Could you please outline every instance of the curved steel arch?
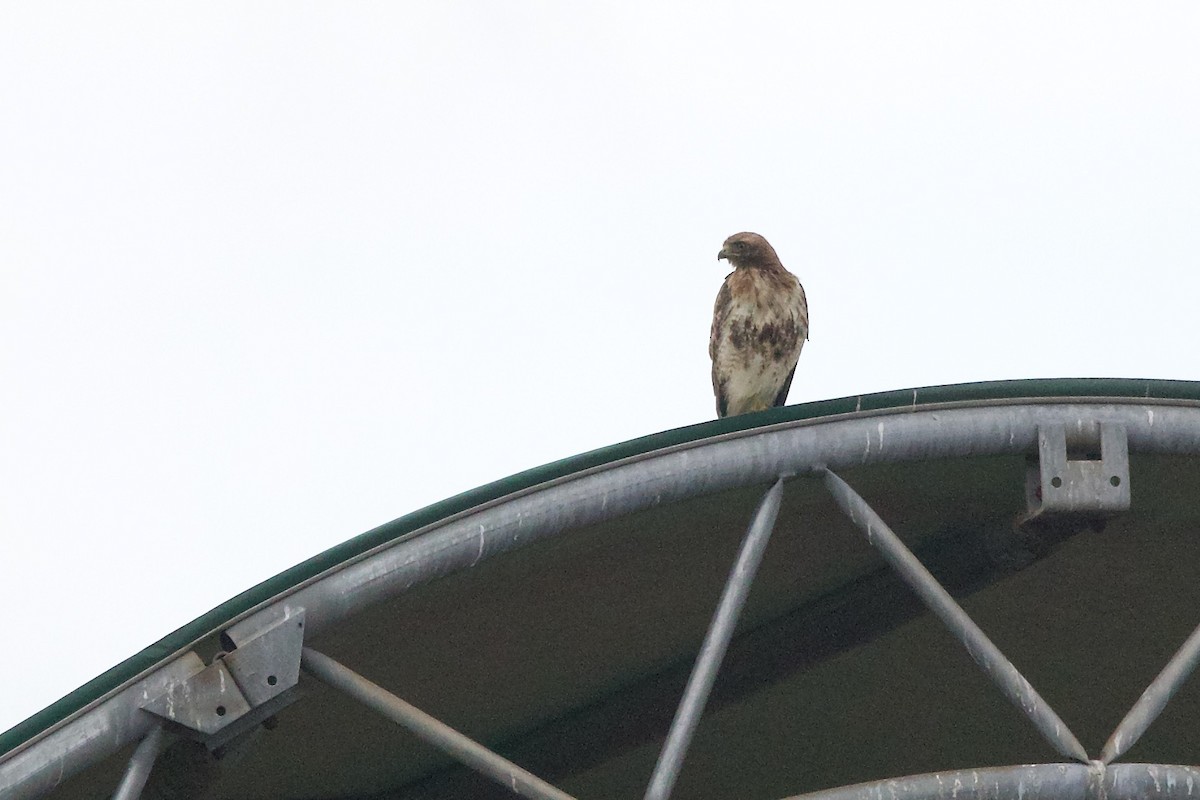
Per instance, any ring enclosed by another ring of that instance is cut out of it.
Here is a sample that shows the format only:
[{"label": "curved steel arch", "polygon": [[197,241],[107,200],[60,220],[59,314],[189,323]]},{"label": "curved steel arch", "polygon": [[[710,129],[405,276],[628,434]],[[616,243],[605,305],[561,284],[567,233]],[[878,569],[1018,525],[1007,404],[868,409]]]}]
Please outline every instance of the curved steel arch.
[{"label": "curved steel arch", "polygon": [[[1094,438],[1099,425],[1121,426],[1132,453],[1200,454],[1200,401],[1104,397],[952,402],[797,420],[686,442],[584,469],[456,513],[348,560],[239,615],[222,631],[229,650],[248,652],[285,622],[302,616],[305,637],[318,635],[361,609],[419,585],[532,543],[587,525],[664,504],[732,488],[771,484],[783,477],[828,472],[863,465],[943,458],[1038,452],[1039,430],[1058,425],[1071,437]],[[0,782],[14,798],[39,797],[51,791],[63,778],[159,730],[161,720],[146,711],[148,701],[194,681],[211,668],[191,650],[136,677],[79,714],[6,755],[0,763]],[[1098,770],[1116,797],[1132,785],[1142,787],[1156,769],[1174,777],[1191,775],[1190,768],[1117,766],[1043,765],[1034,771],[1067,792],[1090,792]],[[1169,683],[1176,688],[1194,666],[1198,644],[1191,639],[1169,669]],[[992,797],[1009,796],[1023,785],[1020,769],[984,771],[996,777]],[[913,777],[911,797],[938,797],[931,784]],[[852,787],[813,797],[868,797]],[[1107,747],[1104,756],[1112,761],[1129,743]],[[143,772],[148,745],[134,766]],[[1129,724],[1127,731],[1149,723],[1144,717]],[[1161,690],[1146,705],[1160,708]],[[137,796],[133,779],[125,796]]]}]

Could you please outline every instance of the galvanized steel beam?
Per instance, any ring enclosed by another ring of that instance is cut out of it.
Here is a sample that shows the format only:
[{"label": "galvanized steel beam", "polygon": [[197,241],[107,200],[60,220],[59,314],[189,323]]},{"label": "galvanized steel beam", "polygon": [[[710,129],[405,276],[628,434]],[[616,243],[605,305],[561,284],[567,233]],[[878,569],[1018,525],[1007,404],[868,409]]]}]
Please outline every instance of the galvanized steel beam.
[{"label": "galvanized steel beam", "polygon": [[825,790],[787,798],[791,800],[1005,800],[1009,798],[1024,800],[1092,800],[1089,789],[1095,781],[1093,768],[1082,764],[1044,764],[951,771],[900,777]]},{"label": "galvanized steel beam", "polygon": [[860,495],[831,470],[824,470],[825,484],[840,508],[866,536],[868,540],[960,641],[972,657],[1010,700],[1028,717],[1051,745],[1062,755],[1083,762],[1088,762],[1087,753],[1074,735],[1053,710],[924,566]]},{"label": "galvanized steel beam", "polygon": [[572,797],[415,707],[324,654],[306,647],[303,651],[301,665],[303,670],[405,728],[423,740],[449,754],[464,764],[508,787],[515,793],[533,800],[575,800]]},{"label": "galvanized steel beam", "polygon": [[1187,766],[1146,764],[1115,764],[1107,767],[1099,762],[1087,764],[1039,764],[952,771],[894,778],[795,796],[787,800],[1144,800],[1148,798],[1179,800],[1200,798],[1200,768]]},{"label": "galvanized steel beam", "polygon": [[741,547],[733,569],[728,579],[656,765],[645,796],[646,800],[666,800],[670,795],[693,735],[710,693],[716,676],[777,519],[783,492],[783,479],[779,478],[762,498]]},{"label": "galvanized steel beam", "polygon": [[66,724],[58,727],[0,763],[0,786],[5,788],[4,800],[31,800],[49,793],[65,780],[88,766],[112,755],[122,747],[142,739],[161,722],[141,708],[147,697],[154,697],[204,669],[204,662],[196,655],[190,652],[132,683]]},{"label": "galvanized steel beam", "polygon": [[[226,630],[235,641],[246,640],[293,609],[306,609],[308,634],[315,636],[358,610],[436,578],[538,540],[665,503],[775,479],[779,475],[911,460],[1036,452],[1039,425],[1062,424],[1068,439],[1103,422],[1125,426],[1130,453],[1200,454],[1200,406],[1190,401],[1064,398],[1059,401],[973,401],[825,417],[723,435],[624,459],[544,483],[448,517],[347,561],[240,616]],[[143,737],[155,721],[139,709],[147,694],[152,697],[195,670],[196,656],[184,648],[168,666],[149,669],[6,755],[0,763],[0,782],[15,800],[39,797],[70,776]]]},{"label": "galvanized steel beam", "polygon": [[229,632],[236,640],[243,629],[256,629],[288,607],[306,608],[308,635],[316,636],[343,617],[414,586],[538,540],[569,530],[691,497],[774,480],[778,475],[810,473],[826,466],[832,469],[910,460],[1037,452],[1039,425],[1062,424],[1069,438],[1081,429],[1090,433],[1098,422],[1124,425],[1130,451],[1163,453],[1200,452],[1200,407],[1147,403],[1038,403],[943,408],[923,406],[914,410],[807,420],[716,437],[621,460],[543,484],[455,515],[350,560],[230,626]]}]

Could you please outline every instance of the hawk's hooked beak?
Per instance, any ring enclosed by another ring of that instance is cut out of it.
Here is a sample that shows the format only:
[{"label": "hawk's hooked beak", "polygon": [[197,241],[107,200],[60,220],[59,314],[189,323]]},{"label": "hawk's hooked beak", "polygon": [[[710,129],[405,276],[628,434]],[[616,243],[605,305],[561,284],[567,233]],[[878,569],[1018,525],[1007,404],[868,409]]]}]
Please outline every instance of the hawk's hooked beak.
[{"label": "hawk's hooked beak", "polygon": [[718,261],[724,259],[728,259],[729,256],[725,248],[722,248],[718,254]]}]

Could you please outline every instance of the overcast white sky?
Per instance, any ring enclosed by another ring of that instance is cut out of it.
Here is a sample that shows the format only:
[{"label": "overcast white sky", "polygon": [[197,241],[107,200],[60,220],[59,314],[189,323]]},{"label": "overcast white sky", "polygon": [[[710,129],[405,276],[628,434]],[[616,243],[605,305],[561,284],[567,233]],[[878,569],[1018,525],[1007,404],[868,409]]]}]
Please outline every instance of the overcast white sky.
[{"label": "overcast white sky", "polygon": [[968,3],[934,3],[92,3],[0,3],[0,610],[0,731],[236,593],[340,541],[449,495],[565,455],[714,417],[706,349],[712,301],[728,267],[715,256],[725,236],[744,229],[765,234],[808,290],[813,330],[792,386],[791,403],[919,385],[1024,377],[1105,376],[1198,379],[1196,277],[1200,246],[1200,9],[1194,2]]}]

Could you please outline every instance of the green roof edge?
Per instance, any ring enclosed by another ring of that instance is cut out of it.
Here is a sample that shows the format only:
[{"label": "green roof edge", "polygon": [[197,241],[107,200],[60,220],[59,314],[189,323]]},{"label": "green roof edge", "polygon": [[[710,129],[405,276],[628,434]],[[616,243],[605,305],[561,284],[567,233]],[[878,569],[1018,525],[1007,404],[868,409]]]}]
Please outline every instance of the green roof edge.
[{"label": "green roof edge", "polygon": [[165,659],[227,625],[240,614],[337,565],[427,525],[495,499],[584,470],[653,451],[721,435],[779,424],[851,413],[918,407],[934,404],[1056,398],[1143,398],[1161,400],[1200,400],[1200,382],[1156,379],[1061,378],[994,381],[905,389],[798,404],[730,418],[713,420],[644,436],[539,466],[439,501],[340,543],[231,598],[0,734],[0,758]]}]

